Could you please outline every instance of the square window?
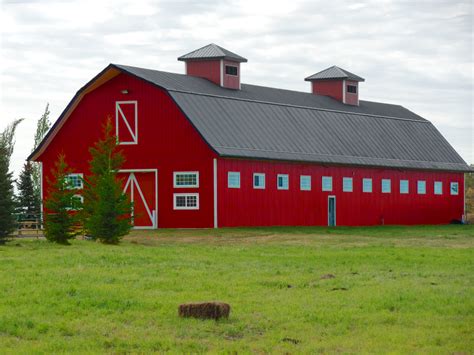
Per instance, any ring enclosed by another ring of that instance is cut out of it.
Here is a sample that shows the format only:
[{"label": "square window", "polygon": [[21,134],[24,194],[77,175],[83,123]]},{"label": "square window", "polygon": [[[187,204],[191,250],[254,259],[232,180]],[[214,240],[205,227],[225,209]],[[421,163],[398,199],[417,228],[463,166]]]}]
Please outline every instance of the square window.
[{"label": "square window", "polygon": [[408,194],[409,192],[409,184],[408,180],[400,180],[400,194]]},{"label": "square window", "polygon": [[277,177],[277,189],[280,190],[288,190],[289,188],[289,178],[287,174],[278,174]]},{"label": "square window", "polygon": [[199,173],[197,172],[174,172],[174,188],[198,188],[199,186]]},{"label": "square window", "polygon": [[71,174],[67,175],[66,180],[68,190],[69,189],[82,189],[83,187],[83,174],[81,173],[73,173],[75,174]]},{"label": "square window", "polygon": [[253,185],[254,189],[265,189],[265,174],[261,173],[254,173],[253,178]]},{"label": "square window", "polygon": [[350,93],[355,93],[353,94],[357,93],[357,86],[353,85],[347,85],[347,92]]},{"label": "square window", "polygon": [[226,74],[228,75],[237,76],[238,74],[238,68],[235,66],[226,65],[225,68]]},{"label": "square window", "polygon": [[303,175],[301,175],[300,178],[300,190],[305,191],[311,191],[311,176]]},{"label": "square window", "polygon": [[322,191],[332,191],[332,177],[324,176],[322,178]]},{"label": "square window", "polygon": [[417,184],[417,193],[420,194],[426,194],[426,181],[418,181]]},{"label": "square window", "polygon": [[457,182],[451,182],[450,185],[450,194],[453,195],[458,195],[459,193],[459,183]]},{"label": "square window", "polygon": [[344,177],[343,180],[343,192],[353,192],[353,178],[349,177]]},{"label": "square window", "polygon": [[174,210],[195,210],[199,209],[199,194],[195,193],[193,194],[174,194]]},{"label": "square window", "polygon": [[364,178],[363,181],[363,192],[368,193],[372,193],[372,179],[370,178]]},{"label": "square window", "polygon": [[434,187],[434,194],[437,195],[442,195],[442,182],[436,181],[435,180]]},{"label": "square window", "polygon": [[228,188],[240,188],[240,172],[228,172]]},{"label": "square window", "polygon": [[382,193],[391,193],[391,180],[389,179],[382,179],[381,183],[382,185]]}]

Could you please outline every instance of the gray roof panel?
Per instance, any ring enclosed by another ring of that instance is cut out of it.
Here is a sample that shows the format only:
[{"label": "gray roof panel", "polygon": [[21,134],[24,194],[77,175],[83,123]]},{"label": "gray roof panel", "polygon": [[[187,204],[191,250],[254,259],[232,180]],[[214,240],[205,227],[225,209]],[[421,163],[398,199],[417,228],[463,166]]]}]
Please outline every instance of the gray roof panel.
[{"label": "gray roof panel", "polygon": [[216,59],[225,59],[234,61],[239,62],[247,62],[247,59],[230,51],[215,44],[212,43],[210,44],[179,57],[178,58],[179,61],[205,60]]},{"label": "gray roof panel", "polygon": [[337,66],[333,66],[312,75],[304,79],[306,81],[326,80],[343,79],[357,81],[361,82],[365,81],[365,79],[348,71],[341,68]]}]

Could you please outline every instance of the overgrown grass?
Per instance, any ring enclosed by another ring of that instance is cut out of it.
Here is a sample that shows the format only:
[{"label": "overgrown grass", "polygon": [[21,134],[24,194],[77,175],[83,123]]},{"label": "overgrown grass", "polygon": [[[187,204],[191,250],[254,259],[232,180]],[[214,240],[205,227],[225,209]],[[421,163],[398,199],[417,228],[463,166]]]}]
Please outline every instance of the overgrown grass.
[{"label": "overgrown grass", "polygon": [[[278,353],[323,352],[386,352],[471,353],[474,345],[474,229],[471,225],[431,227],[311,228],[271,228],[204,230],[162,230],[150,232],[133,232],[120,246],[106,246],[82,240],[74,241],[71,246],[60,246],[34,240],[16,240],[0,248],[0,352],[41,353],[84,352],[88,353],[185,352],[274,352]],[[178,303],[219,299],[232,305],[231,319],[216,322],[177,318]],[[320,278],[331,273],[335,278]]]}]

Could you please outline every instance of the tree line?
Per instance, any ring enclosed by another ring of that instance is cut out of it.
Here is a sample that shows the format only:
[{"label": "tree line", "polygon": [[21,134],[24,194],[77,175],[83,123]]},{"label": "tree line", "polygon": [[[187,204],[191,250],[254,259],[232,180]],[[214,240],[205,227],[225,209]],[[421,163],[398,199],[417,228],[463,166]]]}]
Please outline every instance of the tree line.
[{"label": "tree line", "polygon": [[[48,178],[48,189],[45,193],[44,214],[41,216],[41,170],[38,162],[26,162],[16,182],[13,179],[13,174],[9,169],[11,156],[15,145],[15,132],[22,119],[15,120],[0,133],[0,242],[8,241],[17,224],[18,219],[38,218],[44,222],[45,237],[48,241],[69,245],[69,240],[82,233],[90,239],[109,244],[115,244],[130,231],[132,204],[122,190],[122,182],[118,177],[118,172],[124,162],[124,156],[118,148],[112,122],[109,116],[102,128],[102,136],[89,150],[90,155],[89,166],[90,173],[83,180],[82,199],[78,198],[69,178],[71,172],[65,154],[59,154]],[[51,127],[49,105],[47,105],[45,111],[37,123],[33,149],[37,148]],[[16,183],[17,193],[13,190]]]}]

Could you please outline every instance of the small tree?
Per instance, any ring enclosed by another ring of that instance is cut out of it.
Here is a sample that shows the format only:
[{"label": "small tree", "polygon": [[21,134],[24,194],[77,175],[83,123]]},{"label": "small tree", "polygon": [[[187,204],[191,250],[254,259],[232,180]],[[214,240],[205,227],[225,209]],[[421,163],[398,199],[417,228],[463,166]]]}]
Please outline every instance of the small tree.
[{"label": "small tree", "polygon": [[13,197],[13,184],[12,175],[9,171],[8,156],[8,152],[5,146],[0,145],[0,241],[3,242],[8,239],[15,227],[14,212],[15,207]]},{"label": "small tree", "polygon": [[84,223],[87,234],[93,238],[108,244],[117,244],[123,236],[129,233],[131,226],[130,218],[131,204],[128,198],[122,191],[122,183],[117,175],[119,170],[124,162],[124,156],[118,149],[116,137],[113,132],[114,130],[109,116],[103,128],[103,137],[89,150],[91,154],[90,169],[91,175],[85,183],[84,198]]},{"label": "small tree", "polygon": [[70,172],[69,168],[65,160],[65,156],[61,154],[55,164],[55,168],[52,171],[52,179],[47,179],[49,188],[45,205],[46,209],[45,214],[45,236],[47,240],[61,244],[69,244],[69,240],[77,235],[75,228],[78,219],[77,214],[70,212],[79,208],[77,199],[74,196],[75,194],[67,177]]},{"label": "small tree", "polygon": [[[51,125],[49,118],[50,113],[49,108],[49,103],[48,103],[42,116],[38,119],[37,126],[34,138],[34,142],[33,151],[37,148],[42,141],[49,129]],[[35,194],[37,200],[41,202],[41,174],[40,167],[39,163],[33,162],[32,167],[33,172],[32,173],[34,194]]]},{"label": "small tree", "polygon": [[18,193],[17,197],[18,211],[21,215],[26,216],[33,216],[37,217],[40,208],[40,204],[39,200],[35,194],[33,184],[32,173],[33,175],[33,167],[31,163],[27,162],[24,166],[19,176],[17,183],[17,187]]}]

